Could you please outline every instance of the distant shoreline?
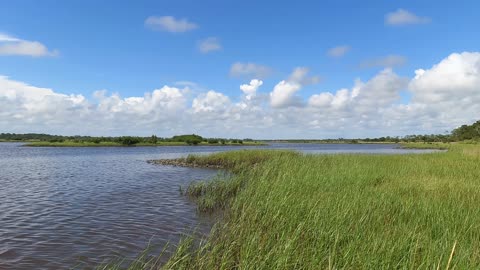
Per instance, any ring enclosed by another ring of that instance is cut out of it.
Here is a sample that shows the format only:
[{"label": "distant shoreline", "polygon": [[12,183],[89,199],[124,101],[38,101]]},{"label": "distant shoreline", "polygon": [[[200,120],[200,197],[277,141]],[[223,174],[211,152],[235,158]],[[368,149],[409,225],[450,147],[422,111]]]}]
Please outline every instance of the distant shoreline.
[{"label": "distant shoreline", "polygon": [[[254,142],[232,143],[227,143],[223,144],[219,143],[216,144],[206,143],[203,142],[195,145],[189,144],[185,142],[159,142],[155,144],[151,143],[140,143],[132,145],[125,145],[120,143],[110,142],[102,142],[98,143],[88,142],[29,142],[15,141],[21,143],[26,143],[21,146],[28,147],[151,147],[174,146],[230,146],[262,146],[267,145],[266,143]],[[6,140],[2,142],[7,142]]]},{"label": "distant shoreline", "polygon": [[427,148],[432,149],[438,149],[440,148],[445,149],[447,144],[440,144],[444,147],[439,147],[438,143],[436,144],[427,143],[385,142],[373,142],[359,141],[355,142],[345,141],[301,141],[303,140],[295,141],[270,140],[260,141],[245,141],[242,143],[234,143],[228,142],[224,144],[220,143],[214,143],[202,142],[194,145],[183,142],[157,142],[156,144],[150,143],[139,143],[132,145],[126,145],[115,142],[101,142],[97,143],[91,142],[74,142],[70,141],[60,142],[33,141],[0,140],[0,143],[22,143],[24,147],[151,147],[174,146],[265,146],[273,143],[288,144],[349,144],[353,145],[358,144],[399,144],[401,148],[407,149],[412,148],[423,149]]}]

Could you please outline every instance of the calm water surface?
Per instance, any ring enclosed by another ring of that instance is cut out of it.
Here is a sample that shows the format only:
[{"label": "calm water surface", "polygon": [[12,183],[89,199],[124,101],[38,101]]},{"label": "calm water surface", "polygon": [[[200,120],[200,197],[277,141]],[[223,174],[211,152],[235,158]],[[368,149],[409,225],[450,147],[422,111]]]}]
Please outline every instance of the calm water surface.
[{"label": "calm water surface", "polygon": [[[13,143],[0,143],[0,269],[87,269],[117,257],[133,258],[151,243],[153,251],[158,251],[167,243],[177,243],[184,233],[195,231],[207,234],[214,221],[208,217],[197,215],[195,204],[179,194],[179,186],[184,186],[193,180],[208,179],[217,173],[213,170],[150,165],[144,161],[151,159],[180,157],[192,153],[207,153],[243,148],[224,146],[173,147],[91,148],[32,148]],[[424,150],[402,150],[391,144],[364,145],[326,144],[273,144],[256,148],[296,149],[308,153],[374,153],[383,154],[428,152]]]}]

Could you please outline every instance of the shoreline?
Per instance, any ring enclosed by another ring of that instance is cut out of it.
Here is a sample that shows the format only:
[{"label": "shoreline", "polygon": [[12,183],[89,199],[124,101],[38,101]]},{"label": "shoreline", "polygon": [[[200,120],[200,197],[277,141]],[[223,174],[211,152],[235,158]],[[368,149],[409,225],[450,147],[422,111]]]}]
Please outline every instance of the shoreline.
[{"label": "shoreline", "polygon": [[264,146],[269,144],[257,143],[245,143],[241,144],[239,143],[217,144],[199,143],[201,144],[193,145],[181,142],[170,142],[164,143],[150,144],[140,143],[132,145],[125,145],[118,143],[69,143],[35,142],[16,142],[19,143],[23,143],[22,147],[79,147],[77,148],[86,147],[155,147],[178,146],[198,147],[213,146]]}]

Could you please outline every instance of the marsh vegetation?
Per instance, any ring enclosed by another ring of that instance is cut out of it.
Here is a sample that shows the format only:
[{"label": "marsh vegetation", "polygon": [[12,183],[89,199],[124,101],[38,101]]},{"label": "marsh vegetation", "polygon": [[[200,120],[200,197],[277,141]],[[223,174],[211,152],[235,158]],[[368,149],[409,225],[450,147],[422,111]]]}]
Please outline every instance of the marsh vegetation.
[{"label": "marsh vegetation", "polygon": [[[163,268],[168,269],[390,269],[440,269],[475,269],[480,267],[480,156],[479,145],[470,144],[446,144],[435,147],[448,148],[448,152],[414,155],[375,155],[353,154],[329,155],[305,155],[294,152],[276,151],[248,150],[213,154],[208,156],[191,156],[185,160],[192,163],[220,165],[234,173],[205,183],[196,182],[185,188],[185,194],[197,200],[199,211],[211,212],[222,209],[223,217],[213,229],[209,237],[199,246],[193,246],[189,240],[180,243],[177,252]],[[137,269],[151,269],[147,262],[133,267]]]},{"label": "marsh vegetation", "polygon": [[25,142],[27,146],[40,147],[83,147],[136,146],[173,146],[196,145],[261,145],[264,143],[250,139],[237,139],[215,138],[204,138],[198,135],[193,134],[189,135],[178,135],[168,138],[158,137],[154,135],[147,137],[129,136],[111,137],[72,136],[64,136],[44,134],[37,134],[33,133],[29,134],[24,134],[2,133],[0,136],[0,142]]}]

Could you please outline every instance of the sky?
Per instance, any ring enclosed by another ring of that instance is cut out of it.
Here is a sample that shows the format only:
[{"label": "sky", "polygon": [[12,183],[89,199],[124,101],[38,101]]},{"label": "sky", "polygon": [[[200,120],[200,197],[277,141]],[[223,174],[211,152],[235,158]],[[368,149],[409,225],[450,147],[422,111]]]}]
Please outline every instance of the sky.
[{"label": "sky", "polygon": [[222,137],[267,139],[306,138],[357,138],[419,134],[445,133],[457,127],[480,119],[480,37],[478,28],[480,1],[320,1],[308,0],[286,1],[186,1],[182,0],[146,1],[90,1],[17,0],[1,2],[0,7],[0,133],[38,133],[105,136],[128,135],[148,136],[154,134],[165,137],[195,133],[207,137]]}]

